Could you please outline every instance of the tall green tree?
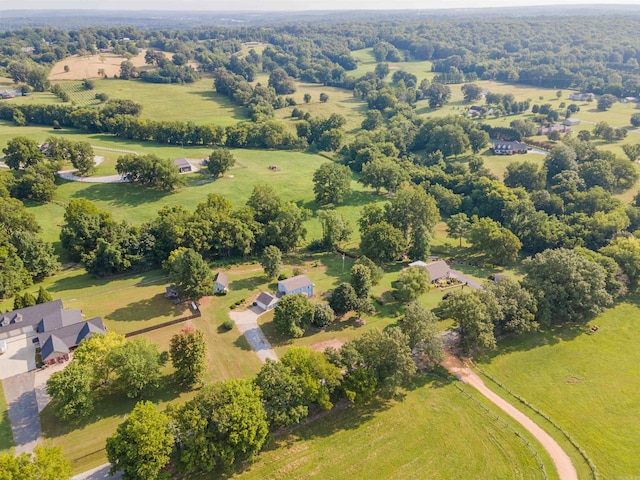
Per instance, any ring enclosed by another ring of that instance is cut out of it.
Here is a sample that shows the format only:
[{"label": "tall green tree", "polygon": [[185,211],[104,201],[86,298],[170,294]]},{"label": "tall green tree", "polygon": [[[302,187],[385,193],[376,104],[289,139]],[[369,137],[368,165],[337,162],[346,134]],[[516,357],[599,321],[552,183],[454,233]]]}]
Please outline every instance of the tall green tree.
[{"label": "tall green tree", "polygon": [[503,227],[497,222],[487,217],[474,220],[469,233],[468,238],[474,250],[485,254],[491,262],[501,265],[510,262],[514,262],[522,246],[520,240],[509,230]]},{"label": "tall green tree", "polygon": [[612,298],[606,288],[606,272],[602,266],[585,258],[578,253],[567,249],[556,249],[543,251],[531,259],[525,260],[523,264],[525,275],[523,286],[533,294],[537,301],[538,307],[536,318],[541,324],[546,325],[574,322],[586,322],[602,311],[612,303]]},{"label": "tall green tree", "polygon": [[160,370],[161,364],[158,349],[158,345],[151,342],[145,338],[137,338],[126,342],[119,346],[114,348],[109,354],[106,361],[110,369],[116,373],[117,377],[117,381],[119,385],[129,398],[137,398],[147,387],[155,387],[160,377]]},{"label": "tall green tree", "polygon": [[465,213],[459,213],[451,216],[447,221],[447,232],[450,237],[457,238],[459,239],[459,246],[462,247],[462,240],[467,234],[471,228],[471,223],[468,217]]},{"label": "tall green tree", "polygon": [[169,417],[157,409],[155,405],[148,401],[138,402],[125,421],[119,425],[115,433],[107,439],[106,445],[107,457],[111,464],[110,475],[122,471],[124,480],[155,480],[161,477],[161,472],[169,462],[174,440],[169,423]]},{"label": "tall green tree", "polygon": [[29,453],[25,453],[15,456],[11,454],[6,454],[0,455],[0,478],[3,480],[67,480],[71,478],[72,471],[70,462],[63,456],[61,447],[44,447],[38,444],[34,449],[33,454]]},{"label": "tall green tree", "polygon": [[351,270],[351,278],[350,282],[354,290],[357,297],[365,300],[368,296],[372,286],[371,275],[371,271],[368,267],[361,264],[354,264]]},{"label": "tall green tree", "polygon": [[306,329],[310,324],[313,318],[314,309],[312,304],[309,302],[308,297],[302,294],[295,294],[282,297],[277,304],[274,311],[273,323],[280,332],[285,335],[296,338],[301,337]]},{"label": "tall green tree", "polygon": [[64,370],[53,373],[47,382],[47,391],[51,397],[57,414],[60,418],[66,421],[70,421],[77,420],[88,415],[93,411],[94,405],[94,396],[93,373],[90,365],[75,361],[71,361]]},{"label": "tall green tree", "polygon": [[3,150],[4,156],[3,161],[8,167],[14,170],[18,170],[22,167],[27,167],[32,166],[44,161],[45,157],[40,148],[37,142],[26,137],[14,137],[7,142],[7,146]]},{"label": "tall green tree", "polygon": [[261,391],[268,422],[271,430],[275,430],[299,423],[307,417],[309,412],[308,406],[305,402],[305,386],[303,377],[295,374],[291,367],[282,363],[268,359],[255,378],[255,384]]},{"label": "tall green tree", "polygon": [[343,202],[346,197],[350,195],[351,191],[350,185],[351,181],[351,170],[346,166],[333,162],[328,162],[322,164],[314,173],[313,178],[315,199],[320,204],[338,204]]},{"label": "tall green tree", "polygon": [[341,242],[348,241],[351,236],[353,230],[349,221],[341,214],[333,210],[320,210],[317,214],[321,224],[322,230],[322,243],[327,249],[332,250]]},{"label": "tall green tree", "polygon": [[378,285],[384,273],[384,271],[370,259],[364,255],[361,255],[354,263],[354,265],[360,265],[364,266],[369,269],[369,272],[372,286]]},{"label": "tall green tree", "polygon": [[265,248],[260,261],[264,271],[268,278],[272,279],[278,276],[279,273],[282,268],[282,254],[279,248],[275,246],[271,245]]},{"label": "tall green tree", "polygon": [[198,303],[202,297],[212,295],[214,290],[213,277],[211,271],[201,255],[189,248],[173,252],[163,265],[168,274],[174,288],[181,298],[186,298]]},{"label": "tall green tree", "polygon": [[600,253],[615,260],[622,270],[628,277],[631,288],[637,288],[640,282],[640,240],[634,237],[617,237],[608,244],[600,249]]},{"label": "tall green tree", "polygon": [[399,300],[403,302],[408,302],[416,300],[420,295],[426,292],[429,288],[430,280],[427,271],[421,267],[409,267],[401,272],[397,281],[396,291],[394,293]]},{"label": "tall green tree", "polygon": [[386,263],[396,261],[400,257],[404,250],[406,243],[403,232],[386,222],[381,222],[370,226],[361,234],[360,248],[363,254],[372,259]]},{"label": "tall green tree", "polygon": [[207,170],[215,177],[225,174],[227,170],[235,165],[236,160],[231,151],[225,148],[221,148],[213,151],[210,155],[207,164]]},{"label": "tall green tree", "polygon": [[207,367],[206,363],[207,351],[207,346],[203,332],[192,327],[185,327],[178,333],[171,337],[169,353],[175,371],[174,375],[178,384],[190,387],[202,381]]}]

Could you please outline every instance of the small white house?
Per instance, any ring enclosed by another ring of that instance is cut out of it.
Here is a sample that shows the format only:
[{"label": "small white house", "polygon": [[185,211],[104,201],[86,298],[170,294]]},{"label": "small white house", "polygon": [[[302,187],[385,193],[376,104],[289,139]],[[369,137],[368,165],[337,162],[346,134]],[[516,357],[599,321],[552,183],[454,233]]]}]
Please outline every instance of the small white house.
[{"label": "small white house", "polygon": [[214,278],[215,284],[214,292],[217,294],[228,291],[229,281],[227,275],[222,272],[218,272]]},{"label": "small white house", "polygon": [[269,310],[273,309],[276,305],[279,299],[278,297],[267,292],[261,292],[258,296],[256,300],[256,305],[264,310]]},{"label": "small white house", "polygon": [[298,275],[278,282],[278,292],[284,295],[291,294],[296,294],[300,293],[312,297],[314,293],[313,290],[314,285],[307,275]]}]

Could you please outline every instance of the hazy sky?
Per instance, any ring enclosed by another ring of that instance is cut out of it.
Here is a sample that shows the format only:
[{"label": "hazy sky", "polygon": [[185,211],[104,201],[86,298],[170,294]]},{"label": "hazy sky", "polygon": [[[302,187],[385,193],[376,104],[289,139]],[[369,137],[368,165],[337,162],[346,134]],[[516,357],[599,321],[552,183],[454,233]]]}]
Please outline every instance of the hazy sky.
[{"label": "hazy sky", "polygon": [[471,7],[492,7],[538,5],[597,4],[616,4],[637,5],[640,9],[640,0],[616,0],[609,2],[605,0],[421,0],[266,0],[124,0],[24,0],[16,2],[2,2],[2,8],[21,9],[95,9],[118,10],[204,10],[208,11],[235,10],[329,10],[346,9],[350,10],[367,9],[425,9]]}]

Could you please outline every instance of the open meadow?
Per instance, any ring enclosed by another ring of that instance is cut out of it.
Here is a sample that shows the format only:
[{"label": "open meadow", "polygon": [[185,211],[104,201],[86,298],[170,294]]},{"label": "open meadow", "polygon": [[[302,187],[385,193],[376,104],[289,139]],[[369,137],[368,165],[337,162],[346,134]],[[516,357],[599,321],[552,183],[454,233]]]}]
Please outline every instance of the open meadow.
[{"label": "open meadow", "polygon": [[142,49],[137,55],[128,57],[111,53],[100,53],[93,55],[86,55],[78,54],[61,60],[54,64],[49,75],[49,80],[53,83],[59,80],[76,80],[101,78],[105,76],[110,77],[120,74],[120,67],[122,62],[130,60],[133,65],[139,69],[151,68],[145,62],[146,49]]},{"label": "open meadow", "polygon": [[[637,434],[640,429],[640,394],[640,352],[637,347],[640,340],[640,330],[636,327],[640,316],[640,297],[634,295],[602,314],[584,327],[566,327],[529,335],[516,339],[506,339],[497,353],[479,358],[477,363],[494,378],[522,397],[550,417],[573,437],[595,464],[602,478],[627,478],[640,474],[640,439]],[[601,328],[594,334],[585,334],[586,328],[596,324]],[[505,394],[500,388],[488,381],[487,385],[500,394]]]},{"label": "open meadow", "polygon": [[[301,426],[290,433],[274,437],[255,461],[232,477],[244,480],[257,479],[293,479],[304,478],[337,479],[345,478],[396,479],[419,478],[440,479],[463,478],[486,479],[507,478],[530,479],[544,478],[534,455],[516,435],[497,418],[504,419],[493,411],[491,415],[447,381],[435,377],[423,377],[398,400],[375,404],[369,407],[343,409],[305,426]],[[533,446],[542,456],[549,479],[558,478],[538,446]]]}]

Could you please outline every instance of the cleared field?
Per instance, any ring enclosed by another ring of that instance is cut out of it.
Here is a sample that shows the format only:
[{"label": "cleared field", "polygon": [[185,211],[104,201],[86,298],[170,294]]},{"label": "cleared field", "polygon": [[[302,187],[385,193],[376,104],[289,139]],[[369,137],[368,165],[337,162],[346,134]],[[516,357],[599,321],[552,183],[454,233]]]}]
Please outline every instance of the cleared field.
[{"label": "cleared field", "polygon": [[585,328],[559,328],[554,331],[529,335],[518,339],[506,340],[499,352],[479,360],[482,368],[548,415],[566,430],[586,452],[596,466],[602,478],[624,478],[640,475],[640,458],[637,454],[640,449],[640,418],[637,414],[640,409],[640,352],[637,347],[640,337],[637,323],[640,316],[640,298],[636,295],[601,315],[586,327],[596,324],[601,328],[593,335],[584,334]]},{"label": "cleared field", "polygon": [[536,479],[543,477],[531,451],[509,430],[447,382],[426,378],[400,400],[363,409],[349,408],[334,413],[309,425],[296,429],[292,434],[274,438],[254,462],[232,477],[240,479],[287,479],[310,478],[335,479],[395,479],[418,478],[440,479],[463,478],[487,479],[506,478]]},{"label": "cleared field", "polygon": [[8,414],[8,409],[2,386],[2,382],[0,382],[0,455],[8,453],[13,453],[13,447],[14,445],[10,422]]},{"label": "cleared field", "polygon": [[[120,74],[120,67],[121,63],[127,60],[127,57],[110,53],[101,53],[94,55],[75,55],[61,60],[53,66],[49,75],[49,80],[53,82],[60,80],[76,80],[102,78],[103,74],[97,72],[104,69],[104,74],[108,77],[112,77]],[[146,69],[151,68],[145,62],[145,58],[146,50],[141,50],[139,54],[130,58],[130,60],[138,69]],[[65,73],[65,66],[67,66],[69,71]]]},{"label": "cleared field", "polygon": [[[425,78],[430,80],[436,75],[432,70],[432,63],[429,61],[410,61],[408,62],[382,62],[388,63],[390,71],[389,79],[395,70],[403,70],[416,76],[419,82]],[[356,50],[351,52],[353,58],[358,61],[358,67],[354,70],[347,72],[347,75],[357,78],[369,72],[373,72],[377,63],[371,47],[366,49]]]}]

